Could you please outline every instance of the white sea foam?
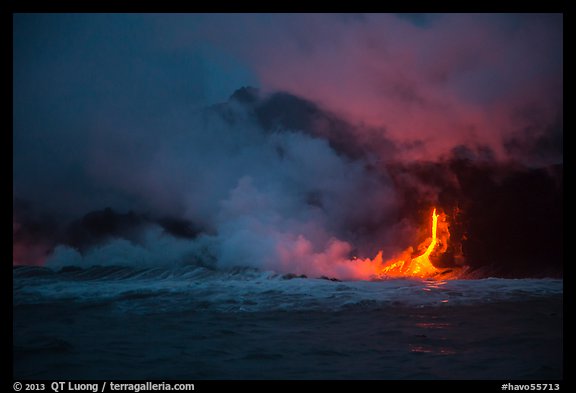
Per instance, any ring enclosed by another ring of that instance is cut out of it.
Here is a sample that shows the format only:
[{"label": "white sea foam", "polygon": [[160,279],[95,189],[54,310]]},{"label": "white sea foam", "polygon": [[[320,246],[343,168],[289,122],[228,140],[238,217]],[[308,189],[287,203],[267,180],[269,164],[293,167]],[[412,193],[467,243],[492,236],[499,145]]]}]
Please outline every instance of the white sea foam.
[{"label": "white sea foam", "polygon": [[91,304],[104,302],[125,310],[144,311],[199,308],[223,312],[250,312],[288,310],[338,310],[353,307],[377,308],[391,306],[409,306],[414,307],[463,305],[507,301],[523,301],[541,297],[563,295],[563,281],[559,279],[512,279],[492,278],[473,280],[430,281],[401,279],[380,281],[333,281],[315,278],[294,278],[252,269],[235,269],[223,271],[215,271],[201,267],[190,267],[170,270],[156,269],[143,269],[139,270],[117,267],[95,268],[54,272],[48,269],[31,268],[15,269],[14,304],[30,304],[65,301]]}]

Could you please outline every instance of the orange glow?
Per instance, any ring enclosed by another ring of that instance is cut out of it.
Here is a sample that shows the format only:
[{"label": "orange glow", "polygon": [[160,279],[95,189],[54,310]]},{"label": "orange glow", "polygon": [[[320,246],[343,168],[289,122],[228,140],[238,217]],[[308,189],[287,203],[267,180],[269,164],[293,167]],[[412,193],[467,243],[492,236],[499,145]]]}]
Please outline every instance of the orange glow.
[{"label": "orange glow", "polygon": [[384,277],[413,277],[428,278],[437,274],[438,270],[431,262],[429,258],[436,246],[438,241],[437,236],[438,218],[439,216],[434,208],[432,215],[431,237],[430,242],[425,251],[420,255],[410,260],[392,260],[385,263],[380,272],[380,275]]},{"label": "orange glow", "polygon": [[449,275],[447,269],[440,269],[434,266],[430,259],[431,256],[438,256],[446,252],[450,235],[448,228],[448,224],[444,213],[438,214],[436,208],[433,208],[431,224],[428,230],[429,236],[418,248],[422,252],[418,255],[412,258],[413,250],[412,246],[405,250],[401,255],[386,261],[383,260],[383,252],[379,251],[377,255],[372,259],[365,259],[362,261],[364,265],[370,266],[376,278],[382,279],[393,278],[410,278],[433,279],[439,278],[444,279],[456,278],[457,275],[453,268]]}]

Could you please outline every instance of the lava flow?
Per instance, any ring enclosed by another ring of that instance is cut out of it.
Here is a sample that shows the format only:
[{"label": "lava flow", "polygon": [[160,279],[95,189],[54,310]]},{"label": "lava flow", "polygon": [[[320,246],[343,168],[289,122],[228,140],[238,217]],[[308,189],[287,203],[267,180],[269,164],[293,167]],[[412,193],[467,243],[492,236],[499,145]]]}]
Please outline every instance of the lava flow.
[{"label": "lava flow", "polygon": [[[411,257],[413,249],[410,247],[399,257],[384,262],[382,250],[379,252],[374,259],[366,259],[362,262],[371,266],[376,272],[375,276],[379,279],[396,278],[420,278],[425,279],[436,278],[449,279],[458,277],[457,269],[446,270],[435,267],[430,260],[432,253],[439,255],[445,252],[447,248],[447,242],[450,236],[445,214],[437,214],[434,207],[432,214],[431,233],[431,237],[427,238],[421,245],[422,249],[425,245],[425,250],[419,255],[415,257]],[[439,219],[441,223],[440,230],[441,234],[438,233]]]},{"label": "lava flow", "polygon": [[438,214],[436,214],[436,209],[434,209],[432,215],[432,234],[430,242],[423,254],[409,260],[388,261],[381,269],[380,275],[386,277],[414,277],[427,278],[436,275],[439,271],[430,261],[429,257],[437,244],[437,236]]}]

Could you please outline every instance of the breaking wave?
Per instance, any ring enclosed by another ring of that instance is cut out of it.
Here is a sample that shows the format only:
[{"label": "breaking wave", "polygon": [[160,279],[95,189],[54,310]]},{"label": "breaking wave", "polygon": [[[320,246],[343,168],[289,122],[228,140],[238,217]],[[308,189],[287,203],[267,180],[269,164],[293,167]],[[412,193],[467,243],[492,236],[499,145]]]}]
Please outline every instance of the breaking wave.
[{"label": "breaking wave", "polygon": [[89,306],[110,306],[124,312],[146,313],[159,311],[200,310],[230,313],[272,311],[335,311],[353,308],[377,309],[385,307],[449,307],[455,305],[471,305],[496,302],[520,302],[546,297],[563,296],[563,281],[559,279],[513,279],[491,278],[472,280],[451,280],[447,281],[400,279],[376,281],[340,281],[329,277],[311,278],[289,274],[284,275],[252,268],[234,268],[218,270],[200,266],[189,266],[169,269],[163,268],[140,268],[112,266],[94,266],[89,268],[67,267],[59,270],[43,267],[22,266],[13,268],[14,284],[14,306],[58,303],[79,304]]}]

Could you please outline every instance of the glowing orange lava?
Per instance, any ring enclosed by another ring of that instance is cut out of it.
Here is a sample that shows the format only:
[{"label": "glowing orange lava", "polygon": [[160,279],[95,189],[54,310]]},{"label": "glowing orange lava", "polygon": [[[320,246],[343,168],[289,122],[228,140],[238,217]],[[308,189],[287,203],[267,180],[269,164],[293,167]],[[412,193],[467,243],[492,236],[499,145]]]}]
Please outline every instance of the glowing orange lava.
[{"label": "glowing orange lava", "polygon": [[458,274],[457,269],[440,269],[434,266],[430,259],[430,255],[442,255],[447,249],[447,245],[450,234],[448,230],[448,226],[445,213],[437,214],[434,207],[432,214],[431,230],[430,231],[431,235],[420,245],[419,249],[424,249],[422,253],[416,257],[412,257],[413,251],[411,246],[401,254],[401,256],[385,261],[383,259],[383,252],[381,251],[372,259],[368,258],[361,261],[364,269],[373,271],[373,277],[380,279],[395,278],[413,278],[432,279],[439,278],[444,279],[457,278]]},{"label": "glowing orange lava", "polygon": [[[380,271],[380,275],[384,277],[413,277],[428,278],[436,275],[439,271],[431,262],[429,258],[438,242],[437,236],[438,218],[435,207],[432,214],[432,224],[430,244],[427,247],[423,254],[409,260],[394,260],[386,262]],[[381,253],[377,254],[382,258],[381,257]]]}]

